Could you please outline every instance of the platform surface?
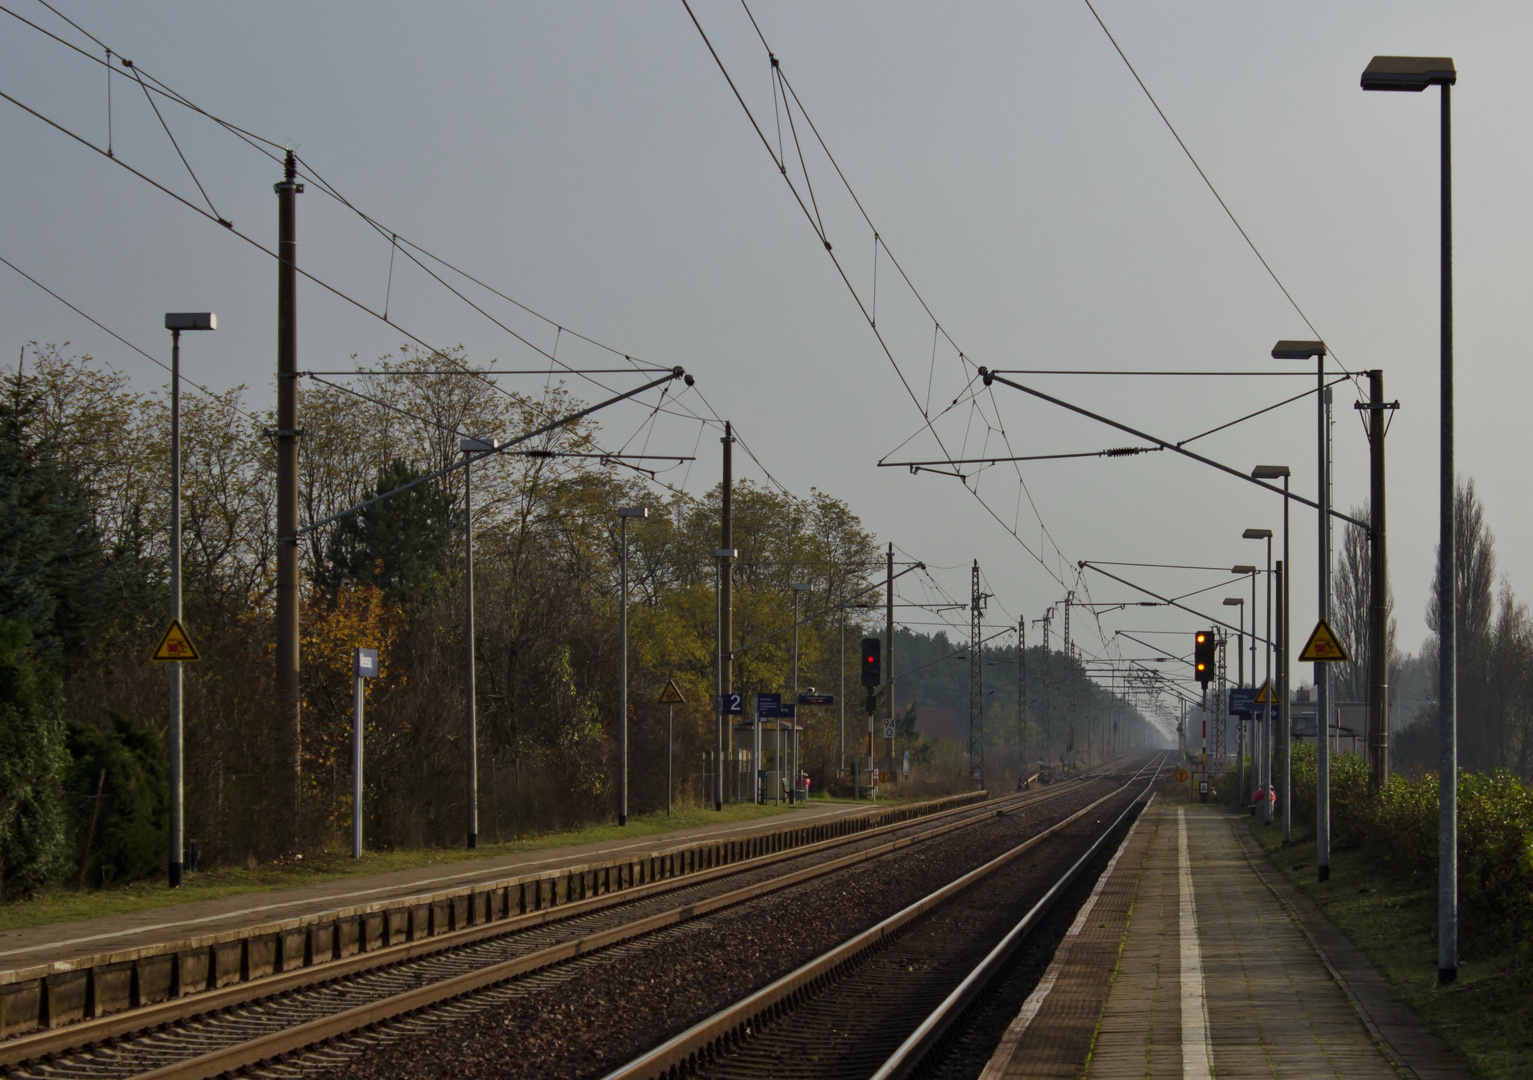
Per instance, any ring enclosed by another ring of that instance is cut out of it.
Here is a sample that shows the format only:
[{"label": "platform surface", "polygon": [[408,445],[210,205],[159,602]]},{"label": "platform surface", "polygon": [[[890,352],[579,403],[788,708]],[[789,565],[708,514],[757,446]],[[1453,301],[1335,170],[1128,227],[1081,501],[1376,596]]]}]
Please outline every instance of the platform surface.
[{"label": "platform surface", "polygon": [[1325,934],[1318,909],[1303,909],[1250,841],[1239,836],[1245,821],[1213,805],[1169,805],[1156,799],[1138,821],[1062,942],[1048,970],[1012,1024],[982,1074],[982,1080],[1177,1078],[1255,1078],[1363,1080],[1466,1080],[1471,1075],[1388,996],[1387,984],[1338,933]]},{"label": "platform surface", "polygon": [[693,827],[670,832],[543,849],[327,881],[289,888],[259,891],[159,907],[98,918],[0,932],[0,972],[262,924],[332,908],[390,900],[532,872],[538,872],[668,848],[687,843],[726,837],[741,838],[886,809],[886,803],[810,803],[779,814],[744,822]]}]

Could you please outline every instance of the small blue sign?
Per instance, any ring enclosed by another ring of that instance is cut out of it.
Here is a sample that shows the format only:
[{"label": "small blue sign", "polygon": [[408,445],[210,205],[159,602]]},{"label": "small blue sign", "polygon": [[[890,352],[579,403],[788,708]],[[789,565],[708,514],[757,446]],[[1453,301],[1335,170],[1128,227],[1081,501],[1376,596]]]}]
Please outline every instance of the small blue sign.
[{"label": "small blue sign", "polygon": [[356,648],[354,656],[354,675],[361,678],[377,677],[378,672],[378,654],[376,649]]},{"label": "small blue sign", "polygon": [[758,693],[756,700],[756,710],[758,718],[764,719],[777,718],[781,713],[781,694],[775,693]]},{"label": "small blue sign", "polygon": [[743,715],[743,696],[739,694],[728,694],[721,697],[718,702],[720,713],[727,715]]},{"label": "small blue sign", "polygon": [[1228,714],[1246,717],[1253,716],[1257,711],[1256,698],[1260,691],[1256,686],[1248,688],[1231,688],[1228,692]]}]

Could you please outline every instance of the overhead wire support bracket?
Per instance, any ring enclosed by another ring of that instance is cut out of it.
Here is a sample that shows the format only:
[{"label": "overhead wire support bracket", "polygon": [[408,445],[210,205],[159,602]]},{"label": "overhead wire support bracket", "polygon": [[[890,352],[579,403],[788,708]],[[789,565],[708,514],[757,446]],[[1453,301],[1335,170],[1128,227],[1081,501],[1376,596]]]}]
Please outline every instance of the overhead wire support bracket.
[{"label": "overhead wire support bracket", "polygon": [[[1196,616],[1200,619],[1232,631],[1241,632],[1240,628],[1221,619],[1201,612],[1155,592],[1103,569],[1089,560],[1083,560],[1077,565],[1082,569],[1089,568],[1120,583],[1144,593],[1169,606],[1174,607]],[[1271,644],[1267,639],[1251,632],[1252,638],[1260,643]]]},{"label": "overhead wire support bracket", "polygon": [[[979,367],[979,373],[987,386],[997,382],[1070,411],[1094,420],[1228,474],[1280,496],[1284,497],[1321,512],[1321,506],[1314,501],[1258,479],[1232,467],[1079,406],[999,375],[985,367]],[[1332,509],[1329,515],[1372,532],[1369,523]]]},{"label": "overhead wire support bracket", "polygon": [[[729,655],[731,659],[746,650],[790,631],[796,626],[809,622],[824,615],[840,610],[841,605],[849,603],[856,598],[885,587],[886,581],[880,581],[847,595],[843,599],[817,611],[801,616],[797,621],[740,646],[731,651]],[[925,570],[925,564],[917,563],[895,574],[889,580],[895,580],[917,569]]]},{"label": "overhead wire support bracket", "polygon": [[924,471],[956,476],[965,480],[967,475],[938,468],[934,466],[975,464],[985,466],[1011,462],[1131,456],[1143,453],[1158,452],[1165,448],[1158,446],[1143,447],[1126,447],[1110,448],[1098,451],[1049,454],[1004,456],[981,458],[965,458],[922,461],[878,462],[878,467],[908,467],[913,475]]},{"label": "overhead wire support bracket", "polygon": [[[475,460],[506,453],[512,447],[572,423],[602,409],[633,397],[678,378],[683,378],[689,386],[693,384],[693,377],[685,373],[683,367],[677,366],[661,378],[653,380],[641,386],[543,425],[529,432],[511,439]],[[420,484],[443,477],[465,466],[467,458],[413,480],[319,521],[300,527],[293,537],[278,537],[279,541],[296,542],[298,538]]]}]

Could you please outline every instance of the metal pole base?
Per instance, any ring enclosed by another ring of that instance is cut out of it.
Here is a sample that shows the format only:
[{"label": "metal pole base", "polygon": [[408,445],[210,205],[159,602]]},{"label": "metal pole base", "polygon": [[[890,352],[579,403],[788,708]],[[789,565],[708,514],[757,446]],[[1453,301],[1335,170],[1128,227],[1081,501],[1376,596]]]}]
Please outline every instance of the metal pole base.
[{"label": "metal pole base", "polygon": [[626,826],[627,820],[627,814],[619,814],[618,818],[618,822],[619,826]]},{"label": "metal pole base", "polygon": [[169,887],[174,888],[179,888],[183,882],[183,878],[184,864],[180,862],[173,862],[169,864]]},{"label": "metal pole base", "polygon": [[1330,865],[1323,865],[1318,868],[1318,878],[1319,882],[1324,883],[1328,881],[1330,876]]},{"label": "metal pole base", "polygon": [[1438,968],[1438,984],[1441,986],[1446,986],[1456,981],[1457,973],[1457,967],[1450,968]]},{"label": "metal pole base", "polygon": [[477,833],[469,833],[467,839],[467,850],[477,850]]}]

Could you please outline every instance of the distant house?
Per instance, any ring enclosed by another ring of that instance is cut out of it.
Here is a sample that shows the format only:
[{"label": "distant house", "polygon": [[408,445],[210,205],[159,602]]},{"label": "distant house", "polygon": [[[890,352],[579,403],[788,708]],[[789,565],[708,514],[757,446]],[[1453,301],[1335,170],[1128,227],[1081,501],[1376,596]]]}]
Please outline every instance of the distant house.
[{"label": "distant house", "polygon": [[959,721],[955,709],[923,704],[917,704],[917,728],[925,738],[944,738],[960,741]]}]

